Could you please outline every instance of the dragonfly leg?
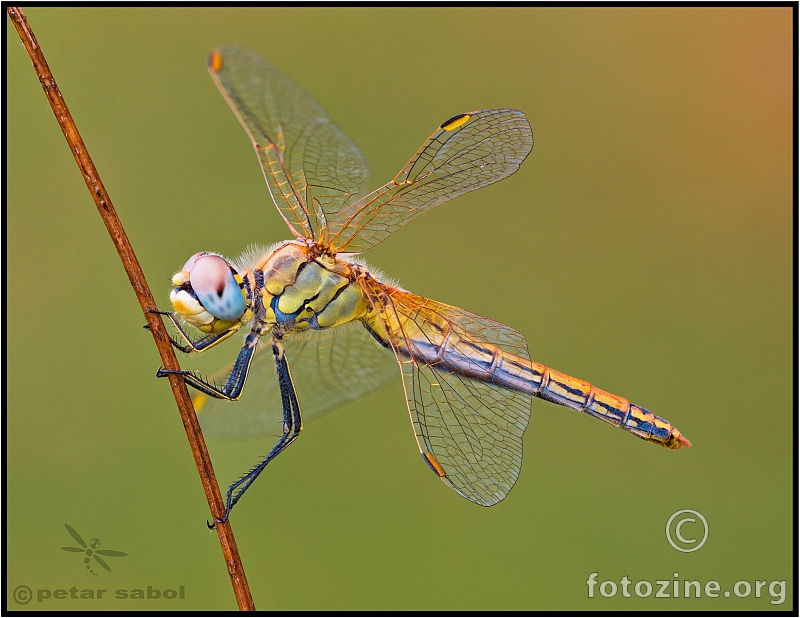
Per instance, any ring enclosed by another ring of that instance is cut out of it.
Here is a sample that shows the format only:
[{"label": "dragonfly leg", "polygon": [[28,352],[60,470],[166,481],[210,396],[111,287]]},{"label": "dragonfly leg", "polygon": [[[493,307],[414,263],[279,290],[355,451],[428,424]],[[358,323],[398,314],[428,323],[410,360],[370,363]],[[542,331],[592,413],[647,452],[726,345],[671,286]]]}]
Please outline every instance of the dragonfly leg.
[{"label": "dragonfly leg", "polygon": [[273,351],[282,399],[284,419],[282,435],[266,457],[250,471],[230,486],[227,492],[226,511],[222,519],[215,520],[214,524],[207,524],[210,529],[214,529],[216,523],[223,523],[227,521],[233,507],[269,463],[296,439],[303,428],[302,417],[282,344],[279,339],[273,339]]},{"label": "dragonfly leg", "polygon": [[[154,310],[148,310],[148,312],[167,317],[188,345],[182,345],[170,335],[170,340],[173,346],[184,353],[198,352],[202,352],[211,348],[225,340],[238,331],[238,328],[232,328],[217,334],[210,334],[195,340],[186,332],[173,313]],[[149,325],[144,325],[144,328],[149,330]]]},{"label": "dragonfly leg", "polygon": [[166,377],[171,374],[182,375],[187,384],[200,391],[214,398],[228,400],[237,400],[241,395],[256,348],[256,340],[245,343],[241,350],[226,382],[222,387],[210,383],[193,372],[185,370],[169,370],[162,367],[156,372],[156,377]]}]

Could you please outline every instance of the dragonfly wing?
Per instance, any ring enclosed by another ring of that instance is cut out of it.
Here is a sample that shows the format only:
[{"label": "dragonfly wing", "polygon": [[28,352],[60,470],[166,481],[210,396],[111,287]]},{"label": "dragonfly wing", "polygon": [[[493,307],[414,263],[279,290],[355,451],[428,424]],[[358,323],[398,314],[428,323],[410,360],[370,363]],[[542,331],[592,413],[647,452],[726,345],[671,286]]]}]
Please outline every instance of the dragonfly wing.
[{"label": "dragonfly wing", "polygon": [[71,536],[85,549],[87,545],[78,532],[73,528],[67,524],[65,524],[65,527]]},{"label": "dragonfly wing", "polygon": [[95,553],[94,556],[95,559],[106,571],[111,572],[111,570],[110,566]]},{"label": "dragonfly wing", "polygon": [[[303,418],[305,422],[378,390],[398,377],[397,364],[391,352],[379,346],[360,324],[347,324],[324,331],[285,337],[284,345]],[[235,403],[211,398],[201,393],[195,395],[194,402],[204,434],[226,440],[249,439],[266,435],[279,436],[283,426],[282,403],[272,353],[268,346],[257,351],[241,399]],[[231,371],[229,367],[214,376],[217,382],[223,381]]]},{"label": "dragonfly wing", "polygon": [[325,240],[328,219],[360,195],[369,175],[366,160],[353,142],[331,120],[319,104],[307,93],[255,52],[230,45],[210,53],[208,64],[212,78],[250,136],[259,158],[273,201],[294,234],[320,242]]},{"label": "dragonfly wing", "polygon": [[[450,330],[459,338],[459,350],[486,349],[487,344],[494,345],[525,362],[529,360],[525,336],[504,324],[373,281],[370,298],[379,315],[384,315],[384,328],[402,368],[402,376],[411,420],[420,450],[429,466],[457,493],[480,505],[490,506],[502,500],[512,488],[520,473],[522,461],[522,436],[528,424],[531,411],[531,397],[448,369],[443,362],[430,364],[420,359],[423,346],[442,346],[444,332]],[[486,361],[475,357],[475,367]]]},{"label": "dragonfly wing", "polygon": [[335,250],[358,253],[371,248],[411,221],[439,205],[462,194],[496,182],[514,173],[533,148],[533,134],[525,116],[520,110],[496,109],[471,112],[454,117],[444,123],[435,131],[394,179],[361,199],[342,208],[334,221],[328,220],[330,241]]}]

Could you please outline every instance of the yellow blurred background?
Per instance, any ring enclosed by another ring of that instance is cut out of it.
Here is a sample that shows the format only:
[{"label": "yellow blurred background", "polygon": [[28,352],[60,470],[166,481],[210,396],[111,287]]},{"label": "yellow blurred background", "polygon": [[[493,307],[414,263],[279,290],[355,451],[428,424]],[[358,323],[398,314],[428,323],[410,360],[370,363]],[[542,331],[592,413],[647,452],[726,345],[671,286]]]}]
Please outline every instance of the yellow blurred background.
[{"label": "yellow blurred background", "polygon": [[[437,125],[459,112],[505,106],[526,112],[535,133],[535,149],[515,176],[436,209],[364,256],[408,290],[502,321],[526,334],[533,359],[639,403],[675,424],[695,447],[672,453],[566,409],[535,400],[520,480],[505,502],[485,510],[444,488],[422,462],[412,435],[400,382],[309,424],[298,442],[270,465],[232,514],[233,525],[256,604],[264,610],[789,610],[792,606],[792,275],[792,9],[574,9],[488,8],[78,9],[35,8],[25,11],[163,310],[168,308],[169,277],[200,249],[235,256],[251,243],[274,243],[290,235],[273,207],[248,139],[205,71],[208,51],[229,42],[254,48],[310,92],[361,148],[372,168],[372,187],[391,179]],[[12,25],[7,18],[7,452],[7,588],[185,589],[184,600],[47,600],[8,608],[39,610],[179,610],[236,608],[216,536],[206,531],[207,506],[167,382],[154,378],[159,359],[131,288]],[[598,580],[716,580],[729,591],[737,580],[787,580],[783,605],[767,594],[693,599],[588,596],[587,578],[596,571]],[[666,520],[683,508],[697,509],[709,521],[709,541],[695,553],[678,553],[665,539]],[[272,446],[266,442],[211,443],[218,478],[225,487]],[[63,524],[129,555],[108,560],[113,572],[91,576],[78,555],[59,549],[74,543]],[[236,357],[237,342],[228,342],[205,358],[182,358],[183,366],[211,371]]]}]

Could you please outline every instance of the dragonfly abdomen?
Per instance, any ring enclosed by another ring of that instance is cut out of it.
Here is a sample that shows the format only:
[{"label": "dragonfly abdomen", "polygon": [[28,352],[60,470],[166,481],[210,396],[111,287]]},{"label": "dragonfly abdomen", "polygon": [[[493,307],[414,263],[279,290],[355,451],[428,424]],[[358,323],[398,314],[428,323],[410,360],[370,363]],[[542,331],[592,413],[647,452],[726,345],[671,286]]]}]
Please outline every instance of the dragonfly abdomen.
[{"label": "dragonfly abdomen", "polygon": [[692,445],[669,422],[640,406],[631,403],[626,399],[592,386],[589,382],[564,374],[537,363],[531,363],[532,383],[536,385],[531,394],[545,400],[583,412],[629,432],[645,440],[659,444],[667,448],[676,449]]},{"label": "dragonfly abdomen", "polygon": [[439,369],[456,373],[530,395],[583,412],[629,432],[645,440],[660,444],[666,448],[677,449],[691,445],[670,423],[646,409],[631,403],[626,399],[594,387],[590,383],[553,370],[545,366],[506,352],[497,346],[486,342],[468,341],[460,337],[451,329],[444,329],[441,338],[411,338],[413,354],[416,358]]}]

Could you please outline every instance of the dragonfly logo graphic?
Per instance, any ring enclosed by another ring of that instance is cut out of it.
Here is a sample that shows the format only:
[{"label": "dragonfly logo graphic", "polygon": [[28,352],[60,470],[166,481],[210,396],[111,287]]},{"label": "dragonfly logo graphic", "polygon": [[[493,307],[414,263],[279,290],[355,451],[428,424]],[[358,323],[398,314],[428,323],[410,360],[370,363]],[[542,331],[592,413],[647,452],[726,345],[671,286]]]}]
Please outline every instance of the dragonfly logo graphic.
[{"label": "dragonfly logo graphic", "polygon": [[106,571],[111,572],[111,568],[101,556],[110,557],[123,557],[128,555],[124,552],[113,550],[98,549],[101,544],[100,540],[96,537],[91,539],[88,544],[84,540],[76,530],[65,523],[65,527],[74,540],[81,546],[79,547],[61,547],[63,551],[85,554],[83,560],[86,565],[86,569],[95,576],[99,574],[92,569],[92,558]]}]

